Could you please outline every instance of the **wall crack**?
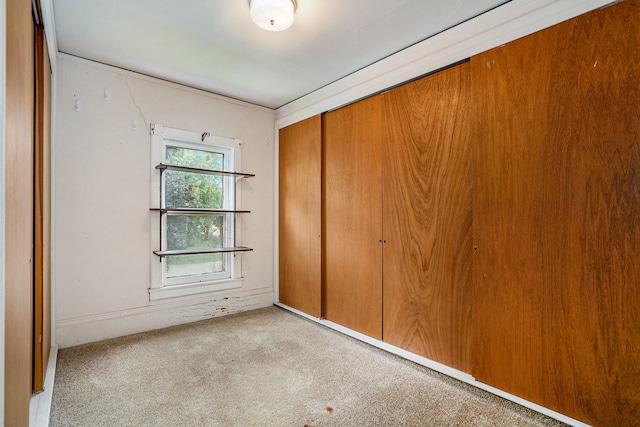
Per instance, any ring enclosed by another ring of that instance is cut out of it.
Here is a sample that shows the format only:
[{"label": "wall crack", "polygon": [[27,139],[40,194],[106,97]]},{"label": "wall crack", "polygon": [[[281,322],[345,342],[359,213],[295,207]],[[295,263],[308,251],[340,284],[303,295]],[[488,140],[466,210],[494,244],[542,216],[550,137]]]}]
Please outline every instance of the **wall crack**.
[{"label": "wall crack", "polygon": [[129,94],[133,104],[138,110],[144,122],[145,126],[145,128],[150,135],[151,135],[151,130],[145,115],[144,114],[141,108],[136,101],[131,88],[128,81],[127,77],[125,77],[125,83],[128,89]]}]

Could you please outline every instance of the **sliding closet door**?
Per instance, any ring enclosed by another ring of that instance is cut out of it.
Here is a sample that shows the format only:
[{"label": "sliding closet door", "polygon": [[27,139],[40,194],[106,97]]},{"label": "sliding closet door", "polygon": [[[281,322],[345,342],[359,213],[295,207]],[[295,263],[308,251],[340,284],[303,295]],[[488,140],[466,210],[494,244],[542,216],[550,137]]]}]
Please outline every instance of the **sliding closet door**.
[{"label": "sliding closet door", "polygon": [[44,379],[51,345],[50,334],[50,194],[50,91],[51,72],[44,29],[36,26],[35,43],[36,80],[35,92],[36,96],[35,113],[35,133],[34,216],[34,322],[33,391],[39,392],[44,390]]},{"label": "sliding closet door", "polygon": [[321,116],[318,115],[281,129],[279,133],[279,299],[282,303],[316,317],[321,317],[321,164],[322,160],[321,143]]},{"label": "sliding closet door", "polygon": [[381,147],[381,110],[380,97],[376,96],[325,114],[323,124],[324,164],[323,187],[324,249],[324,317],[339,324],[378,339],[382,338],[382,252]]},{"label": "sliding closet door", "polygon": [[5,262],[4,266],[5,284],[4,296],[5,306],[5,321],[4,366],[0,367],[4,372],[4,420],[0,420],[7,426],[27,426],[29,421],[29,404],[32,390],[33,294],[33,186],[34,75],[34,30],[31,1],[8,0],[6,4],[6,59],[5,158]]},{"label": "sliding closet door", "polygon": [[394,89],[384,94],[384,162],[383,171],[384,193],[384,302],[384,341],[399,347],[463,371],[469,371],[471,334],[471,279],[473,252],[471,234],[471,168],[469,63],[464,63]]},{"label": "sliding closet door", "polygon": [[476,379],[593,425],[610,426],[636,425],[640,416],[640,376],[638,372],[640,349],[640,94],[640,2],[626,1],[601,9],[472,58],[473,93],[475,109],[475,196],[474,229],[478,250],[475,261],[474,353],[475,365],[473,372]]}]

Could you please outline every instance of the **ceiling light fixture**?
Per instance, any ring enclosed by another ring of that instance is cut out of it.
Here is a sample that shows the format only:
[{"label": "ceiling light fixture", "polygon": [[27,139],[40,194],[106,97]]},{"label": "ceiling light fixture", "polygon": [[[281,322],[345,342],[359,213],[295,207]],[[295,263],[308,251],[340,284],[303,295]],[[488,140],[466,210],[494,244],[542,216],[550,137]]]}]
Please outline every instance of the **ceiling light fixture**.
[{"label": "ceiling light fixture", "polygon": [[251,17],[255,24],[261,28],[270,31],[280,31],[285,30],[291,26],[294,20],[294,14],[297,4],[295,0],[250,0]]}]

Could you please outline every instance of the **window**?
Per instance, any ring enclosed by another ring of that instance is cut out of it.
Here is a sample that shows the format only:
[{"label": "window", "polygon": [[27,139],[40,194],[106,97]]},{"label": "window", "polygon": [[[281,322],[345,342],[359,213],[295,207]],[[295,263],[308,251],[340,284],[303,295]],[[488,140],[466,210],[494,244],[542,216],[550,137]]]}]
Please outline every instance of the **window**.
[{"label": "window", "polygon": [[[152,246],[163,251],[195,251],[234,247],[237,239],[235,213],[226,211],[235,211],[238,202],[236,192],[236,177],[207,173],[206,170],[234,172],[239,169],[241,141],[234,139],[215,137],[154,125],[152,131],[152,203],[159,203],[159,207],[151,210],[161,210],[161,215],[152,222]],[[151,299],[157,299],[227,289],[241,286],[240,275],[240,256],[232,252],[170,255],[154,258],[152,266],[152,283],[149,290]],[[162,169],[162,174],[155,166],[159,164],[191,168],[195,170]]]},{"label": "window", "polygon": [[[234,183],[232,177],[170,170],[166,170],[162,176],[162,183],[164,207],[174,209],[187,208],[233,210]],[[219,248],[233,246],[234,215],[226,213],[204,215],[169,211],[163,218],[163,247],[167,250],[194,250],[206,248]],[[232,253],[215,253],[210,254],[176,255],[166,257],[164,265],[165,286],[230,278]],[[184,166],[193,168],[230,171],[228,164],[232,163],[233,151],[227,147],[205,146],[188,142],[164,139],[163,163],[169,165]]]}]

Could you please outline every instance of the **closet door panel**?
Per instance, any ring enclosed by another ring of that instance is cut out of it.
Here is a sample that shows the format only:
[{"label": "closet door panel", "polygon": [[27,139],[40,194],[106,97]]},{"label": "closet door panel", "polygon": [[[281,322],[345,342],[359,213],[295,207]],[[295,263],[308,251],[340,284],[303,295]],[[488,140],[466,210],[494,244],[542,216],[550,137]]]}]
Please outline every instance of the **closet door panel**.
[{"label": "closet door panel", "polygon": [[321,138],[321,116],[318,115],[281,129],[279,133],[279,299],[282,303],[316,317],[321,317],[321,165],[322,159]]},{"label": "closet door panel", "polygon": [[5,83],[4,172],[5,199],[4,204],[4,265],[0,268],[4,268],[4,346],[0,351],[4,351],[4,377],[4,416],[0,423],[7,426],[26,426],[29,422],[29,407],[32,390],[33,324],[33,283],[34,169],[34,87],[35,83],[34,28],[31,2],[11,0],[6,2],[6,60]]},{"label": "closet door panel", "polygon": [[384,207],[384,277],[383,281],[384,341],[412,352],[463,371],[469,372],[471,332],[471,276],[473,255],[471,233],[472,222],[469,63],[463,63],[394,89],[384,94],[384,153],[383,157]]},{"label": "closet door panel", "polygon": [[475,188],[474,232],[479,250],[475,255],[474,360],[473,376],[486,383],[593,425],[635,425],[640,417],[640,377],[637,370],[640,351],[640,139],[640,65],[636,55],[640,48],[640,2],[626,1],[590,13],[472,58],[472,80],[476,125],[474,152]]},{"label": "closet door panel", "polygon": [[380,124],[381,110],[380,97],[376,96],[325,114],[323,123],[324,151],[323,198],[324,237],[324,318],[377,339],[382,339],[382,225]]}]

